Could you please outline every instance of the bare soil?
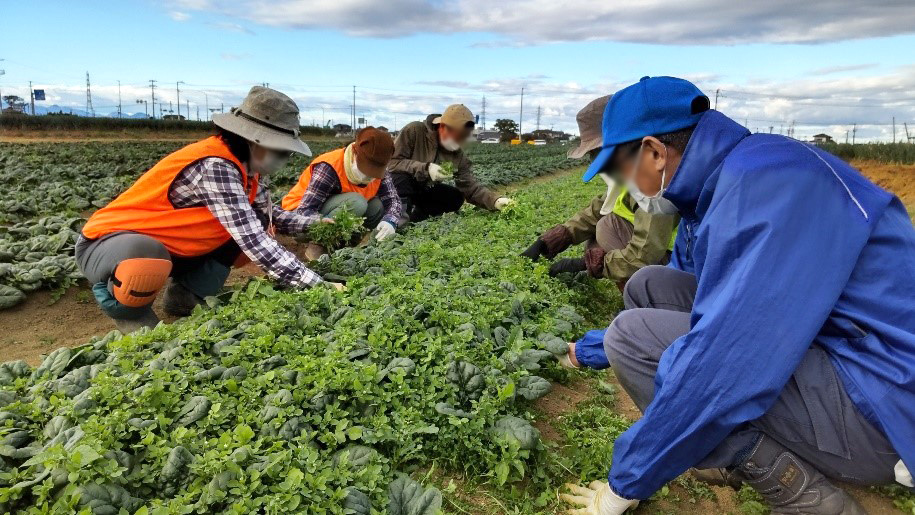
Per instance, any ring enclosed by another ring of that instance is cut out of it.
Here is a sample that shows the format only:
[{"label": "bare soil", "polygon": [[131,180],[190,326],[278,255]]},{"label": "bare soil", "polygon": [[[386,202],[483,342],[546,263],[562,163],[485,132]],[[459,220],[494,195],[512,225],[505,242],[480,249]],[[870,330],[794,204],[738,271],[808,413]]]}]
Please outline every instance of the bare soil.
[{"label": "bare soil", "polygon": [[915,206],[915,165],[909,165],[889,164],[872,161],[855,161],[851,163],[873,181],[885,189],[894,193],[908,206]]}]

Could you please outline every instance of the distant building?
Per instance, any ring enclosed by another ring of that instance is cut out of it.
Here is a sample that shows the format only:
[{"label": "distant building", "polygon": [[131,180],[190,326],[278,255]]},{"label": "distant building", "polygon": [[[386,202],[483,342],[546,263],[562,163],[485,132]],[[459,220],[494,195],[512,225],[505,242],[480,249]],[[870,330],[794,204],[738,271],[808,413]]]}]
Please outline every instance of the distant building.
[{"label": "distant building", "polygon": [[812,143],[819,146],[824,144],[833,143],[834,141],[831,136],[824,133],[814,135],[812,139]]},{"label": "distant building", "polygon": [[185,120],[185,115],[167,114],[162,116],[163,121],[164,120]]},{"label": "distant building", "polygon": [[377,127],[378,130],[386,132],[389,132],[389,129],[385,126],[382,125]]}]

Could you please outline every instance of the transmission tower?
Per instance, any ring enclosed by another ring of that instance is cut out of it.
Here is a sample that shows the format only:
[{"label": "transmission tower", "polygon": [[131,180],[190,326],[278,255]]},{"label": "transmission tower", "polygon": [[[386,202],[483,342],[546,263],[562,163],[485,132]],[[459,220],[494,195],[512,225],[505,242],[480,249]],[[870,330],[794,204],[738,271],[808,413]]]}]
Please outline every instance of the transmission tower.
[{"label": "transmission tower", "polygon": [[154,118],[156,117],[155,112],[155,92],[156,84],[157,80],[151,79],[149,81],[151,90],[152,106],[152,117]]},{"label": "transmission tower", "polygon": [[93,117],[95,116],[93,104],[92,103],[91,88],[89,72],[87,70],[86,75],[86,111],[88,115]]},{"label": "transmission tower", "polygon": [[486,124],[486,101],[485,94],[482,99],[482,111],[481,115],[482,121],[482,129],[485,130]]},{"label": "transmission tower", "polygon": [[541,106],[538,105],[536,119],[536,131],[538,132],[540,131],[541,115]]}]

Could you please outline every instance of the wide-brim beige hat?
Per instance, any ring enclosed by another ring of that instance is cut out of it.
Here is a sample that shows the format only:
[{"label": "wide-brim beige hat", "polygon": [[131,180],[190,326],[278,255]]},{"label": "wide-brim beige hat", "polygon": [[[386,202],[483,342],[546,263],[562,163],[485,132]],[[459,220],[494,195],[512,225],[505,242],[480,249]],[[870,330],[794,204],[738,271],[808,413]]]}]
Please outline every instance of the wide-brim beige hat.
[{"label": "wide-brim beige hat", "polygon": [[299,138],[299,110],[293,99],[278,91],[260,86],[253,86],[239,107],[232,108],[229,113],[216,114],[212,116],[214,124],[261,146],[270,149],[295,152],[309,156],[313,155],[307,144]]},{"label": "wide-brim beige hat", "polygon": [[603,113],[610,99],[610,94],[596,99],[592,101],[579,111],[576,117],[579,129],[580,139],[580,143],[578,147],[569,151],[566,156],[571,159],[579,159],[585,156],[589,152],[595,149],[601,148],[603,144],[602,131],[602,125]]}]

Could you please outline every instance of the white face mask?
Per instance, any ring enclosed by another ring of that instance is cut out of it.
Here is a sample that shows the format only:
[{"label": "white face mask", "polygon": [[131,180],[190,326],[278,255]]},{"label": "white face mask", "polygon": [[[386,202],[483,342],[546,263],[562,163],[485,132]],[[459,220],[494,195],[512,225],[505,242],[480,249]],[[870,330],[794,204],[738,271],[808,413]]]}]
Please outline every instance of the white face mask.
[{"label": "white face mask", "polygon": [[678,213],[677,207],[669,200],[663,197],[667,187],[664,183],[666,179],[666,160],[664,172],[662,172],[661,187],[655,195],[647,196],[640,191],[634,179],[639,170],[639,166],[641,161],[642,148],[640,145],[635,161],[631,175],[626,181],[627,187],[631,196],[638,204],[640,208],[650,214],[657,214],[670,215]]},{"label": "white face mask", "polygon": [[349,177],[350,180],[360,185],[366,185],[373,181],[375,178],[366,175],[360,171],[358,167],[358,163],[357,159],[353,159],[351,170],[351,177]]},{"label": "white face mask", "polygon": [[251,152],[250,167],[257,173],[263,176],[268,177],[285,166],[289,159],[289,154],[266,149],[261,158],[254,157],[258,154],[254,151],[257,145],[251,143]]},{"label": "white face mask", "polygon": [[442,147],[451,152],[458,151],[461,147],[461,145],[457,143],[457,142],[450,138],[442,138],[441,143]]}]

